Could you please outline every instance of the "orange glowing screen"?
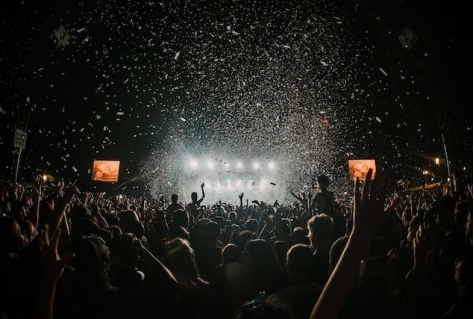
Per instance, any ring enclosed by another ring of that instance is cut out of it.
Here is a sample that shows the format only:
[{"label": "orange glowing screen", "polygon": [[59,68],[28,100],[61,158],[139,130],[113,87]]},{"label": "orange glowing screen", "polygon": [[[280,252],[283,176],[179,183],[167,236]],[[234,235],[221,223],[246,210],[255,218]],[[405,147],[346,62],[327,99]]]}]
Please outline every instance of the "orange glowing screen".
[{"label": "orange glowing screen", "polygon": [[100,160],[94,160],[93,164],[92,177],[92,181],[114,182],[118,181],[120,161]]},{"label": "orange glowing screen", "polygon": [[375,160],[373,159],[357,159],[353,160],[348,160],[349,171],[351,180],[356,180],[354,179],[359,178],[359,180],[365,180],[369,169],[372,168],[373,171],[371,180],[375,178],[376,171],[376,167]]}]

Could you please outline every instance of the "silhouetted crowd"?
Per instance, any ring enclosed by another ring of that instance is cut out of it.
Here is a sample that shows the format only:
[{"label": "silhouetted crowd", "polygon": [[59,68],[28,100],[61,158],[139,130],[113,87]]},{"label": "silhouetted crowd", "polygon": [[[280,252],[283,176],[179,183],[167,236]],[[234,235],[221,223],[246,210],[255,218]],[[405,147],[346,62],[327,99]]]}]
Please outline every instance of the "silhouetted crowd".
[{"label": "silhouetted crowd", "polygon": [[217,318],[473,318],[472,274],[472,177],[453,176],[451,181],[427,188],[394,192],[386,187],[389,183],[378,176],[371,181],[371,170],[365,181],[355,181],[352,202],[344,207],[338,199],[339,195],[329,191],[330,181],[326,176],[319,176],[316,194],[291,192],[296,201],[284,204],[257,201],[244,205],[244,193],[239,194],[240,206],[222,203],[206,204],[204,184],[188,198],[173,194],[169,203],[162,198],[109,196],[80,190],[72,183],[59,182],[48,188],[39,177],[27,185],[5,181],[0,192],[0,290],[0,318]]}]

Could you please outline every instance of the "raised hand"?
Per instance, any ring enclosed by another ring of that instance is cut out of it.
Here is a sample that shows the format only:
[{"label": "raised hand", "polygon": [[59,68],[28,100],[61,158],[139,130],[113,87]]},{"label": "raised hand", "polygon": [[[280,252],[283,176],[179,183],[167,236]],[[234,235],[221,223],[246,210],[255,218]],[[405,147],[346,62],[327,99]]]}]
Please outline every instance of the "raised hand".
[{"label": "raised hand", "polygon": [[49,236],[49,224],[45,224],[44,229],[42,230],[38,239],[38,246],[42,264],[43,274],[41,286],[32,314],[32,318],[36,318],[53,319],[53,313],[56,285],[58,280],[63,273],[66,266],[74,257],[74,255],[70,253],[62,257],[59,256],[58,251],[58,246],[60,234],[60,228],[56,233],[51,242]]},{"label": "raised hand", "polygon": [[63,190],[63,197],[66,201],[71,202],[75,195],[81,194],[78,188],[75,185],[77,181],[78,180],[76,180]]},{"label": "raised hand", "polygon": [[[387,192],[387,183],[385,179],[380,177],[378,173],[373,181],[372,178],[373,170],[369,169],[361,189],[358,177],[355,183],[354,198],[353,229],[344,250],[335,268],[323,289],[319,298],[311,314],[310,319],[324,318],[329,319],[337,319],[355,282],[356,275],[361,261],[367,250],[367,247],[377,228],[387,220],[394,211],[400,200],[397,196],[387,208],[384,207],[384,203]],[[396,261],[396,256],[394,251],[391,260]]]},{"label": "raised hand", "polygon": [[366,179],[362,186],[362,190],[359,184],[359,179],[356,179],[354,194],[354,203],[353,226],[352,234],[364,234],[372,236],[376,229],[378,227],[384,223],[394,211],[396,206],[400,203],[400,198],[397,196],[387,208],[384,207],[385,198],[388,190],[386,179],[378,174],[373,181],[372,178],[373,169],[369,169]]},{"label": "raised hand", "polygon": [[61,181],[57,183],[55,187],[53,188],[54,194],[55,199],[57,200],[61,198],[63,198],[64,194],[63,195],[64,185],[64,181],[61,180]]},{"label": "raised hand", "polygon": [[41,258],[44,273],[43,274],[45,280],[55,283],[59,279],[68,263],[75,257],[74,254],[70,253],[62,257],[59,256],[58,251],[58,246],[61,230],[62,229],[58,229],[55,234],[51,242],[49,236],[49,224],[45,224],[43,229],[40,233],[38,242],[38,246]]},{"label": "raised hand", "polygon": [[37,196],[42,196],[42,189],[43,181],[41,177],[40,176],[36,176],[33,181],[32,186],[32,187],[34,191]]}]

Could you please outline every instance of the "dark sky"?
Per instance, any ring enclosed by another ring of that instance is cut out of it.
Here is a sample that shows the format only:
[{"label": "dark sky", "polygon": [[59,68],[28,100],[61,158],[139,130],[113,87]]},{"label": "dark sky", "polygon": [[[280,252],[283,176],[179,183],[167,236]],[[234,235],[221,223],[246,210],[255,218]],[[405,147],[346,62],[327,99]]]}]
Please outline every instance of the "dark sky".
[{"label": "dark sky", "polygon": [[[2,8],[0,100],[2,163],[6,168],[5,177],[11,175],[14,156],[12,144],[14,129],[21,128],[28,132],[27,146],[20,165],[20,179],[29,179],[32,173],[49,173],[69,179],[77,178],[84,187],[106,187],[89,182],[92,159],[121,159],[120,184],[139,176],[147,176],[144,182],[150,190],[165,188],[167,181],[179,182],[180,161],[188,155],[215,153],[216,157],[254,155],[275,158],[291,168],[282,179],[295,187],[320,173],[328,174],[338,185],[345,185],[346,161],[350,158],[375,158],[380,165],[400,179],[431,168],[435,157],[444,158],[442,133],[454,168],[472,164],[472,4],[468,2],[414,1],[160,1],[86,1],[71,2],[65,1],[6,1]],[[49,35],[63,24],[71,37],[66,47],[57,49]],[[407,26],[420,37],[409,50],[401,46],[398,36]]]}]

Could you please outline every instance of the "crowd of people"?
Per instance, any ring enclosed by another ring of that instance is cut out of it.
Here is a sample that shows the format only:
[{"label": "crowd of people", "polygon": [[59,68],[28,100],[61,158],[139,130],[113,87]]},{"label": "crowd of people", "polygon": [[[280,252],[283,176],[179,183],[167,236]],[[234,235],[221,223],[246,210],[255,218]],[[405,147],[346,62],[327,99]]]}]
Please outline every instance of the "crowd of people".
[{"label": "crowd of people", "polygon": [[355,180],[352,203],[347,208],[337,204],[338,195],[329,190],[330,182],[326,176],[318,176],[318,194],[291,192],[296,201],[286,204],[252,201],[251,205],[244,205],[244,193],[239,194],[240,206],[220,204],[205,205],[205,185],[201,184],[201,195],[194,193],[187,199],[175,193],[168,204],[159,198],[106,196],[81,190],[72,183],[61,182],[47,189],[39,177],[27,186],[6,181],[0,191],[0,290],[0,318],[212,318],[310,318],[315,319],[338,318],[472,318],[472,178],[452,180],[433,188],[414,191],[392,191],[387,180],[369,170],[365,180]]}]

